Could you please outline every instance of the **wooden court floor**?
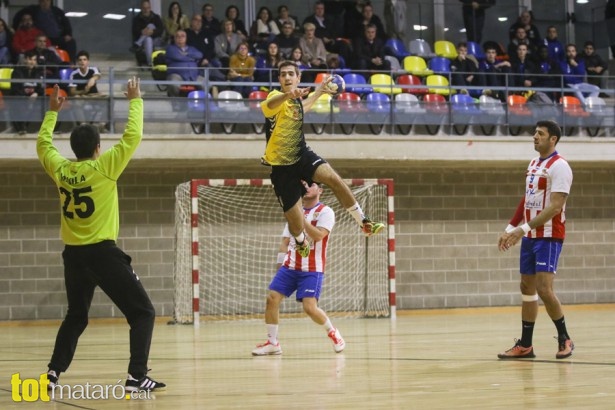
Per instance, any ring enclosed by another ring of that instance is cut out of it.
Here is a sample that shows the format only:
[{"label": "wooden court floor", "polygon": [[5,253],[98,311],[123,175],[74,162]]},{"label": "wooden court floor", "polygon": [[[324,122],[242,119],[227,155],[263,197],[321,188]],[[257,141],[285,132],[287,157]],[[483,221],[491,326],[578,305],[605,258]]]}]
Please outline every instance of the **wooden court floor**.
[{"label": "wooden court floor", "polygon": [[[255,344],[265,341],[265,329],[261,320],[234,322],[206,322],[197,330],[190,326],[169,326],[162,320],[157,322],[150,358],[151,376],[168,384],[168,390],[145,398],[129,400],[111,398],[94,400],[66,398],[48,402],[13,402],[10,376],[18,372],[22,380],[38,378],[46,369],[57,329],[58,322],[0,323],[0,409],[301,409],[615,409],[615,305],[565,305],[567,324],[577,348],[570,359],[556,360],[555,328],[542,307],[533,341],[537,359],[503,362],[496,358],[497,353],[511,347],[520,333],[520,308],[488,308],[400,312],[398,319],[334,319],[348,345],[343,353],[335,354],[323,331],[307,319],[290,319],[282,322],[280,328],[283,356],[253,358],[250,353]],[[124,379],[128,356],[127,325],[119,320],[93,320],[81,339],[74,362],[68,372],[60,376],[62,384],[112,385]]]}]

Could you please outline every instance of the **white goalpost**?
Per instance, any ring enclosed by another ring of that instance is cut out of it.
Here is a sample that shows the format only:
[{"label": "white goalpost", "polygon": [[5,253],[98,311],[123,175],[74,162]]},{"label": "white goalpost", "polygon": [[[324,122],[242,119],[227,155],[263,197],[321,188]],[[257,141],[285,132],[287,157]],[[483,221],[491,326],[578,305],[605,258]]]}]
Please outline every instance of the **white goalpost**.
[{"label": "white goalpost", "polygon": [[[284,216],[269,180],[257,179],[246,180],[236,179],[213,180],[197,179],[177,185],[175,211],[174,322],[199,326],[200,320],[222,320],[263,319],[268,285],[276,271],[276,258],[285,222]],[[366,213],[374,220],[385,221],[388,228],[377,235],[366,238],[348,212],[341,207],[332,192],[326,188],[320,200],[335,210],[336,222],[329,241],[325,279],[319,305],[332,317],[395,317],[395,279],[393,179],[361,179],[346,181]],[[280,314],[290,316],[302,313],[301,304],[295,303],[292,295],[293,303],[282,303]]]}]

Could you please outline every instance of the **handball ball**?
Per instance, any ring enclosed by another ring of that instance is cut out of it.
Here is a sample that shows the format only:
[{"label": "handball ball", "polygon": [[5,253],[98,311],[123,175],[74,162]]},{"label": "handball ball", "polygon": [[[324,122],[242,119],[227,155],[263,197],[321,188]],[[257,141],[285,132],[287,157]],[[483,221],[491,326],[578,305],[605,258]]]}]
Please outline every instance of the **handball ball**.
[{"label": "handball ball", "polygon": [[345,90],[345,82],[343,78],[339,75],[335,74],[331,76],[333,79],[328,83],[328,87],[330,91],[331,91],[336,95],[337,95]]}]

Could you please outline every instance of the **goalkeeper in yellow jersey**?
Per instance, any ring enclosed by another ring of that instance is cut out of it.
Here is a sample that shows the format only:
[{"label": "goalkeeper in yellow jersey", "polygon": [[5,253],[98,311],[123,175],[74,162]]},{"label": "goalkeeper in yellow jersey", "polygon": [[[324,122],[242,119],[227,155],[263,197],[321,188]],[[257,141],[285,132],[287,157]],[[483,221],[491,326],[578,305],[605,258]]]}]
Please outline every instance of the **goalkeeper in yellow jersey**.
[{"label": "goalkeeper in yellow jersey", "polygon": [[61,238],[65,245],[63,253],[65,284],[68,302],[67,313],[58,332],[53,353],[48,366],[49,389],[53,390],[58,383],[59,374],[67,370],[73,358],[79,338],[88,323],[88,313],[95,289],[98,285],[118,307],[125,316],[130,327],[130,358],[125,386],[127,392],[163,390],[167,386],[148,377],[148,359],[155,318],[154,308],[138,277],[131,266],[131,258],[116,245],[119,229],[119,218],[117,181],[140,143],[143,131],[143,104],[138,77],[128,80],[126,95],[129,101],[129,113],[126,128],[120,141],[106,152],[101,153],[99,129],[90,125],[80,125],[71,132],[70,145],[77,159],[73,161],[64,158],[53,144],[52,138],[58,115],[65,101],[59,95],[59,87],[55,85],[49,101],[49,107],[39,131],[37,142],[37,153],[41,163],[58,188],[61,222]]},{"label": "goalkeeper in yellow jersey", "polygon": [[303,230],[304,217],[300,199],[306,191],[302,181],[306,181],[309,187],[313,182],[326,184],[333,192],[338,200],[357,222],[367,236],[380,232],[384,228],[384,224],[372,221],[366,216],[349,188],[330,165],[307,146],[303,130],[303,121],[304,111],[309,111],[317,99],[324,93],[332,93],[329,87],[332,77],[319,84],[314,93],[302,102],[302,98],[308,95],[310,88],[298,88],[301,77],[299,68],[292,61],[284,61],[278,66],[281,89],[270,92],[266,100],[260,104],[265,117],[266,148],[262,163],[271,166],[271,179],[277,197],[282,207],[289,226],[289,230],[296,242],[298,251],[302,257],[308,257],[310,250],[310,243]]}]

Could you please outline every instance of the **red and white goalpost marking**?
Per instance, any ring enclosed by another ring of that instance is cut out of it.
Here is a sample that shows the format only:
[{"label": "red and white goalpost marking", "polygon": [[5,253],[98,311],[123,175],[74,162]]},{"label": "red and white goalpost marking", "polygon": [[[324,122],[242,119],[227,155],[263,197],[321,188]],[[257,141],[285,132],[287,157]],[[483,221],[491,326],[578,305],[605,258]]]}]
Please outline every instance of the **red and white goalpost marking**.
[{"label": "red and white goalpost marking", "polygon": [[[271,185],[271,181],[264,179],[193,179],[191,182],[191,234],[192,244],[191,248],[192,262],[192,279],[193,297],[192,301],[193,317],[193,323],[195,327],[200,327],[200,318],[199,307],[200,302],[199,291],[199,247],[198,216],[199,202],[197,190],[199,186],[254,186],[258,187]],[[346,179],[345,182],[351,186],[374,185],[385,185],[387,189],[387,202],[388,214],[387,218],[388,238],[388,263],[389,295],[390,319],[396,319],[396,300],[395,277],[395,241],[394,208],[394,183],[392,179]]]}]

